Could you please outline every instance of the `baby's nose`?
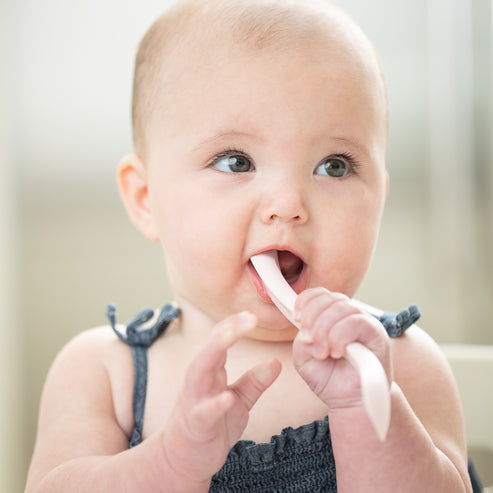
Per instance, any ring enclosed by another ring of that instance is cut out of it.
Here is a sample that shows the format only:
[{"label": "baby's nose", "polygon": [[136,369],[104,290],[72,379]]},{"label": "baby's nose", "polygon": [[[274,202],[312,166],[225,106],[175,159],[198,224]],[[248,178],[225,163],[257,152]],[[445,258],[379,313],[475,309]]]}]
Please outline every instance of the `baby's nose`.
[{"label": "baby's nose", "polygon": [[308,216],[308,210],[306,206],[302,190],[300,186],[290,185],[284,182],[279,184],[279,186],[271,188],[267,191],[259,208],[259,216],[261,221],[266,224],[272,224],[276,222],[302,224],[306,223]]}]

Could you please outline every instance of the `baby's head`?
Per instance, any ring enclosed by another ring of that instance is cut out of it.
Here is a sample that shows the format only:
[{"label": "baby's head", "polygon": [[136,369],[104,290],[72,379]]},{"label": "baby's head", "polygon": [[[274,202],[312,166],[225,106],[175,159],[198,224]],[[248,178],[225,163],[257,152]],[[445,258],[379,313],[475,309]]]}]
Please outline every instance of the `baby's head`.
[{"label": "baby's head", "polygon": [[294,336],[293,330],[267,299],[249,260],[252,255],[267,249],[283,250],[281,266],[295,291],[321,285],[353,297],[366,272],[375,246],[387,188],[385,157],[387,134],[387,109],[384,83],[375,50],[359,28],[344,14],[324,0],[182,0],[153,25],[141,43],[136,66],[133,111],[136,154],[124,158],[119,168],[120,189],[131,219],[146,236],[163,244],[170,281],[180,305],[196,307],[214,321],[247,308],[259,316],[261,338],[288,339]]},{"label": "baby's head", "polygon": [[141,41],[136,59],[133,90],[132,115],[135,150],[140,154],[145,155],[146,139],[154,111],[164,111],[173,98],[173,91],[180,91],[180,81],[194,76],[196,69],[208,62],[221,69],[226,61],[222,58],[238,50],[249,50],[253,53],[272,53],[272,63],[277,63],[276,54],[315,49],[319,43],[322,50],[337,51],[339,43],[345,45],[346,53],[341,53],[342,62],[359,64],[365,59],[367,74],[376,78],[375,90],[380,92],[382,115],[382,120],[374,124],[383,124],[386,132],[387,126],[387,109],[385,85],[378,58],[372,45],[361,30],[346,14],[326,0],[179,0],[154,23]]}]

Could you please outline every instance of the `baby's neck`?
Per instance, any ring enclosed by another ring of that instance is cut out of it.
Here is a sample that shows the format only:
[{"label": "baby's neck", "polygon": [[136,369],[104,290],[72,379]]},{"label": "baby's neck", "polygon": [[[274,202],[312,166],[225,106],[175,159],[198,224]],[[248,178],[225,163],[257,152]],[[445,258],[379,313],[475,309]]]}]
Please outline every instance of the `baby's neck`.
[{"label": "baby's neck", "polygon": [[216,324],[214,320],[204,312],[184,298],[176,295],[176,303],[181,310],[180,323],[180,331],[183,337],[192,344],[201,344]]},{"label": "baby's neck", "polygon": [[[176,302],[181,310],[181,314],[179,322],[179,330],[182,336],[187,342],[193,346],[200,346],[218,322],[212,318],[194,304],[183,298],[176,296]],[[239,340],[228,352],[232,354],[239,354],[243,353],[266,357],[279,356],[283,353],[290,358],[292,341],[267,342],[266,340],[256,340],[247,336]]]}]

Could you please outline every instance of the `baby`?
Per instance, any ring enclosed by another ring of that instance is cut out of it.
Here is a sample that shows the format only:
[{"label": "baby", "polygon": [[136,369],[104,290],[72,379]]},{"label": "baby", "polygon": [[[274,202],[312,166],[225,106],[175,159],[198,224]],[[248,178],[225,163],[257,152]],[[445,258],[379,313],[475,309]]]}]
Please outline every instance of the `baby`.
[{"label": "baby", "polygon": [[[109,308],[111,326],[84,332],[64,348],[50,370],[42,397],[38,435],[26,491],[31,492],[300,492],[471,492],[459,395],[447,364],[434,342],[413,323],[419,314],[413,306],[397,316],[369,313],[352,300],[371,262],[388,187],[385,159],[387,136],[387,110],[385,86],[376,53],[362,31],[341,11],[324,0],[186,0],[177,2],[150,29],[141,43],[136,63],[133,108],[135,154],[123,158],[118,169],[118,185],[132,223],[148,238],[161,243],[175,300],[149,320],[151,312],[142,313],[125,327],[116,325],[114,307]],[[390,382],[391,420],[386,441],[379,441],[363,407],[358,375],[343,357],[347,345],[358,340],[378,357]],[[288,322],[271,301],[249,258],[265,250],[278,250],[282,273],[298,295],[294,312],[301,332]]]}]

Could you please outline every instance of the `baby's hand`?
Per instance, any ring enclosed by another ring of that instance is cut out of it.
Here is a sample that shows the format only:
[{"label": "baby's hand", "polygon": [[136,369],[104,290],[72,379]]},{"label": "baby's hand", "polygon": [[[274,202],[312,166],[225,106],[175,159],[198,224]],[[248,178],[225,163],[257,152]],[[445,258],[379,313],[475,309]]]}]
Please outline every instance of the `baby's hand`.
[{"label": "baby's hand", "polygon": [[256,324],[256,317],[250,313],[244,312],[229,317],[218,324],[208,337],[189,367],[184,380],[184,386],[179,394],[173,411],[167,424],[164,436],[165,450],[171,467],[180,476],[196,483],[209,481],[212,475],[219,470],[224,463],[230,449],[240,438],[249,418],[249,411],[261,395],[274,381],[280,373],[281,366],[278,360],[259,365],[245,373],[233,385],[228,385],[225,366],[228,349]]},{"label": "baby's hand", "polygon": [[343,357],[347,345],[353,342],[361,343],[374,353],[382,364],[390,383],[392,379],[392,370],[389,338],[383,326],[376,318],[361,310],[346,295],[330,292],[323,288],[313,288],[305,291],[298,296],[295,309],[295,316],[301,321],[301,330],[293,344],[293,358],[295,366],[302,377],[310,387],[328,406],[330,410],[359,406],[362,406],[359,374]]}]

